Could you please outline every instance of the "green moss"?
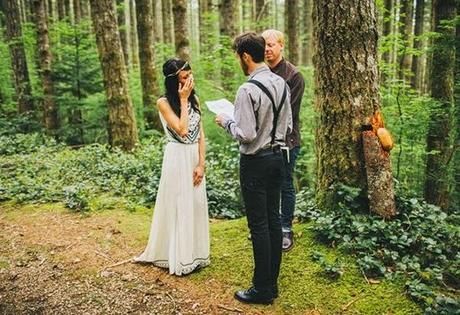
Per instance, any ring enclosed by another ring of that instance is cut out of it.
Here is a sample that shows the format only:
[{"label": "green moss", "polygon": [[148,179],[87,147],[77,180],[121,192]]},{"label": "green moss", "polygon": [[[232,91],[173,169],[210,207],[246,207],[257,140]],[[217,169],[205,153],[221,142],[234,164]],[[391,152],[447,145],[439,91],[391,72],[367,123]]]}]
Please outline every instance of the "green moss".
[{"label": "green moss", "polygon": [[[262,306],[257,308],[275,313],[296,314],[302,314],[309,310],[317,310],[322,314],[337,314],[342,312],[342,308],[352,302],[346,309],[346,314],[417,314],[422,312],[417,305],[409,300],[405,295],[401,284],[384,281],[378,284],[368,284],[354,264],[352,258],[341,255],[337,250],[333,250],[315,242],[313,235],[308,229],[308,224],[295,225],[296,239],[296,245],[291,251],[283,255],[283,259],[279,281],[280,295],[274,306],[268,307]],[[210,267],[190,277],[196,285],[203,286],[206,279],[213,278],[229,286],[234,290],[244,288],[250,285],[252,273],[252,248],[250,242],[247,238],[248,232],[245,219],[230,221],[222,221],[211,225],[211,253],[212,263]],[[310,258],[311,254],[316,251],[325,254],[326,258],[332,261],[339,257],[345,266],[345,273],[339,280],[335,281],[326,278],[322,272],[321,267]]]}]

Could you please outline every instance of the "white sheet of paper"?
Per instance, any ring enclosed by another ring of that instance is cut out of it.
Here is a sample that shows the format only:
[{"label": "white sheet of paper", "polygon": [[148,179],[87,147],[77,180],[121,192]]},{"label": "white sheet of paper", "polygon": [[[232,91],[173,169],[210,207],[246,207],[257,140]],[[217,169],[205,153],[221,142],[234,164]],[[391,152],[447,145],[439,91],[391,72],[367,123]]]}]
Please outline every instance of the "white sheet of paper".
[{"label": "white sheet of paper", "polygon": [[231,102],[226,99],[218,99],[220,100],[210,101],[206,101],[205,103],[210,111],[216,114],[216,115],[223,114],[227,115],[228,116],[232,119],[234,119],[234,106]]}]

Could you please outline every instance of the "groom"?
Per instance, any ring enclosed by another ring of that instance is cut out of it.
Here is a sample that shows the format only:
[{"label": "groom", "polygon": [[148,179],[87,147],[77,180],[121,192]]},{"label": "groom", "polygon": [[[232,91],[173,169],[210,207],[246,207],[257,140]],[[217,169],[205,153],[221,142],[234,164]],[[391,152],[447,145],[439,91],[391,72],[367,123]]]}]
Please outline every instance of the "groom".
[{"label": "groom", "polygon": [[249,289],[235,292],[235,298],[243,302],[261,304],[270,304],[278,295],[278,288],[277,281],[281,264],[282,234],[279,212],[280,202],[280,189],[284,172],[284,165],[281,151],[285,146],[286,135],[292,130],[292,119],[289,88],[283,79],[272,72],[264,62],[265,44],[264,38],[250,31],[235,38],[233,46],[243,72],[249,76],[249,80],[240,86],[236,96],[234,112],[234,120],[223,114],[217,116],[215,120],[217,124],[224,128],[240,145],[240,184],[253,246],[254,270],[252,285]]}]

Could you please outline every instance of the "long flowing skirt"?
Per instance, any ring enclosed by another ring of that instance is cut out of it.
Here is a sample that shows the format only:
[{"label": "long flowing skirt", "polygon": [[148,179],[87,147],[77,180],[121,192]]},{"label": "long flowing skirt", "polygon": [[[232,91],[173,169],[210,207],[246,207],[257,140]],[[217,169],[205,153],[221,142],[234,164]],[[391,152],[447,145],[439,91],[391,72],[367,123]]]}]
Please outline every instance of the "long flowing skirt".
[{"label": "long flowing skirt", "polygon": [[193,172],[199,161],[198,144],[185,144],[170,142],[166,146],[162,166],[162,170],[152,222],[148,244],[145,250],[140,256],[134,259],[138,262],[149,262],[159,267],[169,268],[170,274],[183,275],[190,273],[196,268],[201,268],[210,264],[210,256],[208,210],[205,179],[197,186],[193,186]]}]

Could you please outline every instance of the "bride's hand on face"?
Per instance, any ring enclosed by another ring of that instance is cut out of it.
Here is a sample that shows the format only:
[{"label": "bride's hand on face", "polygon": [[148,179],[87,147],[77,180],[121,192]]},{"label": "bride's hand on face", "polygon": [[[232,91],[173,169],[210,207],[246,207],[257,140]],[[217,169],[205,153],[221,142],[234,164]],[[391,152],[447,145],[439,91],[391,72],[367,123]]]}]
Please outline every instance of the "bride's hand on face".
[{"label": "bride's hand on face", "polygon": [[185,99],[186,101],[189,97],[194,87],[194,84],[193,77],[191,76],[187,78],[183,84],[181,83],[179,83],[179,87],[178,92],[180,99]]},{"label": "bride's hand on face", "polygon": [[204,175],[204,167],[199,165],[199,166],[196,167],[193,173],[193,185],[196,186],[200,185],[203,179]]}]

